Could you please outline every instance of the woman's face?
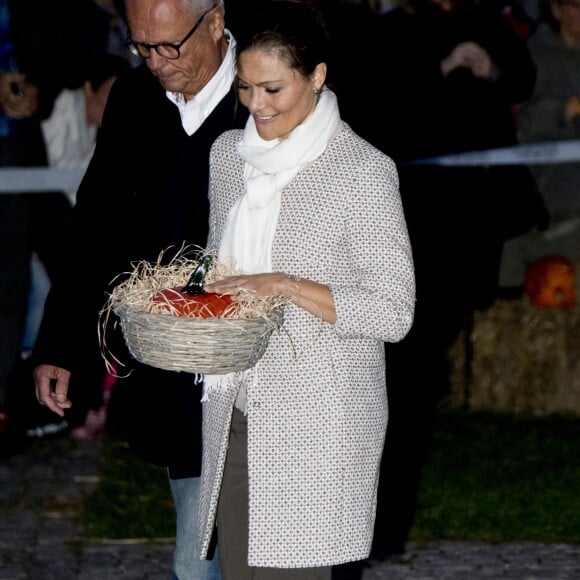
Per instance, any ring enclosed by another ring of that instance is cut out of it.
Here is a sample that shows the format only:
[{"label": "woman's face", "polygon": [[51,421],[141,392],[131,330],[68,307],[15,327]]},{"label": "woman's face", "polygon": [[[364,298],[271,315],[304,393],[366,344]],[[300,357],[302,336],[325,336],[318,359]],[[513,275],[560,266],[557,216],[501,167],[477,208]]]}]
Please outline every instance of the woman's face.
[{"label": "woman's face", "polygon": [[323,85],[326,74],[326,66],[323,62],[317,66],[311,77],[304,77],[296,70],[291,68],[278,55],[260,50],[250,49],[240,54],[238,61],[238,90],[241,103],[248,109],[254,120],[259,135],[263,140],[283,139],[309,115],[315,107],[319,92]]}]

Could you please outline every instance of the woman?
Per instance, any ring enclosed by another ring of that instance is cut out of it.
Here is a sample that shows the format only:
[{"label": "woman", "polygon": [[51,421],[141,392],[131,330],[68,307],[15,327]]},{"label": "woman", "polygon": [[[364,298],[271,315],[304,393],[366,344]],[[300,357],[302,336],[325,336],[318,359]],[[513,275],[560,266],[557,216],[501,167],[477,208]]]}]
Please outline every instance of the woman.
[{"label": "woman", "polygon": [[335,94],[325,86],[328,38],[318,13],[303,3],[282,0],[268,3],[238,34],[237,54],[239,99],[251,114],[245,130],[225,132],[213,145],[211,160],[209,248],[219,248],[220,260],[234,260],[241,273],[204,286],[207,292],[237,294],[240,288],[260,296],[283,295],[291,301],[285,308],[284,331],[274,334],[262,359],[252,370],[223,377],[206,377],[207,399],[204,405],[204,441],[200,521],[203,529],[202,558],[206,553],[216,521],[223,579],[331,579],[331,565],[366,558],[371,546],[379,467],[388,416],[385,383],[384,342],[403,339],[413,320],[415,277],[394,162],[358,136],[340,118]]}]

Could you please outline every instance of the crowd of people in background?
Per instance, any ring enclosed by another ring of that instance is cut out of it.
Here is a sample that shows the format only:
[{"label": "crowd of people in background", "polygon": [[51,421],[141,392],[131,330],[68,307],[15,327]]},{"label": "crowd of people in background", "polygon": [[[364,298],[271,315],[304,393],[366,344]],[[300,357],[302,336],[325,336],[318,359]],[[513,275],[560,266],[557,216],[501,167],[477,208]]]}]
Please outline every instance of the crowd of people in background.
[{"label": "crowd of people in background", "polygon": [[[396,163],[401,199],[413,254],[417,296],[413,325],[401,341],[385,344],[389,420],[382,459],[372,557],[383,558],[403,552],[412,526],[422,467],[426,459],[437,408],[450,388],[448,348],[470,324],[475,311],[489,308],[497,298],[520,298],[526,266],[542,255],[555,252],[576,261],[580,258],[580,194],[575,190],[580,163],[450,166],[416,161],[452,154],[580,138],[580,0],[303,0],[323,13],[334,49],[325,83],[337,96],[340,116],[356,133]],[[233,68],[217,29],[228,37],[243,33],[262,0],[225,1],[225,25],[221,19],[222,2],[163,0],[162,4],[186,6],[199,20],[177,49],[176,68],[185,58],[198,60],[184,68],[184,78],[195,78],[201,66],[204,80],[191,94],[202,92],[207,118],[186,100],[168,100],[165,91],[186,94],[185,87],[169,85],[156,67],[159,50],[150,44],[144,10],[154,0],[0,0],[0,167],[89,167],[80,189],[81,205],[76,209],[76,191],[0,192],[0,443],[9,454],[34,437],[95,434],[85,423],[103,404],[103,385],[111,383],[100,354],[96,332],[89,338],[90,321],[79,334],[54,317],[46,323],[40,351],[57,368],[67,368],[46,328],[59,326],[59,340],[93,345],[76,357],[69,395],[74,404],[59,416],[36,402],[31,368],[40,361],[35,350],[41,313],[49,286],[60,280],[59,307],[65,308],[66,282],[92,284],[84,321],[94,318],[103,299],[101,290],[135,258],[155,260],[162,249],[187,241],[204,247],[207,234],[207,185],[210,145],[224,130],[245,125],[248,112],[235,104]],[[189,542],[186,517],[178,508],[197,487],[186,487],[199,476],[200,456],[186,458],[184,430],[202,414],[189,380],[137,365],[130,380],[117,380],[108,410],[108,434],[130,440],[135,452],[147,461],[168,467],[183,543]],[[63,232],[81,222],[83,247],[72,248]],[[161,382],[175,383],[174,397],[159,403],[154,387]],[[166,39],[178,39],[184,26],[168,17]],[[175,567],[192,568],[191,559],[176,551]],[[141,413],[130,412],[138,384]],[[143,207],[130,196],[141,189],[147,192]],[[111,90],[113,95],[101,132],[102,115]],[[106,240],[97,250],[89,250],[91,239]],[[70,280],[72,259],[80,278]],[[191,189],[201,194],[188,199]]]},{"label": "crowd of people in background", "polygon": [[[0,94],[2,134],[0,138],[1,156],[0,165],[4,167],[33,167],[86,168],[93,150],[100,119],[112,81],[121,73],[137,63],[124,44],[127,31],[123,16],[123,3],[110,0],[50,0],[46,2],[2,0],[0,4]],[[57,422],[35,404],[31,389],[31,367],[27,360],[33,350],[45,298],[52,279],[67,273],[68,266],[63,259],[63,249],[74,203],[75,191],[11,191],[7,187],[0,195],[1,278],[0,287],[0,328],[3,336],[0,345],[0,431],[10,431],[10,440],[60,433],[67,434],[84,423],[87,411]],[[97,404],[98,396],[89,406]]]},{"label": "crowd of people in background", "polygon": [[[580,139],[580,77],[578,73],[580,62],[580,2],[572,0],[548,0],[542,5],[543,11],[535,33],[529,42],[530,51],[537,68],[537,79],[532,96],[516,107],[516,122],[520,143],[527,144],[574,141]],[[580,197],[577,192],[577,184],[580,177],[580,163],[559,163],[557,157],[553,162],[530,165],[548,210],[550,218],[549,226],[543,229],[535,229],[508,241],[505,246],[500,272],[499,282],[501,287],[521,287],[529,264],[546,255],[560,255],[576,263],[580,260]]]}]

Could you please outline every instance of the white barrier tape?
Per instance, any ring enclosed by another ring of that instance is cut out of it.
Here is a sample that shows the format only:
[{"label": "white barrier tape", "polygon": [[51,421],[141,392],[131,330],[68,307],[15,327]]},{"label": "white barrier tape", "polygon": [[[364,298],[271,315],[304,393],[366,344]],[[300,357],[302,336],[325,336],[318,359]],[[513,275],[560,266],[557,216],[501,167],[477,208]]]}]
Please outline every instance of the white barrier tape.
[{"label": "white barrier tape", "polygon": [[85,172],[85,168],[69,169],[60,169],[40,167],[22,168],[10,167],[0,168],[0,193],[26,193],[46,191],[76,191],[80,183]]},{"label": "white barrier tape", "polygon": [[[519,164],[551,164],[580,162],[580,140],[568,140],[551,142],[517,145],[517,146],[439,156],[406,162],[411,165],[468,166],[508,165]],[[0,169],[0,193],[22,193],[46,191],[76,191],[85,173],[85,169],[64,169],[37,167],[33,168],[23,168],[9,167]]]},{"label": "white barrier tape", "polygon": [[580,162],[580,140],[566,140],[541,143],[525,144],[509,147],[446,155],[416,160],[406,163],[410,165],[466,166],[510,165],[519,164],[535,165],[540,164],[552,164]]}]

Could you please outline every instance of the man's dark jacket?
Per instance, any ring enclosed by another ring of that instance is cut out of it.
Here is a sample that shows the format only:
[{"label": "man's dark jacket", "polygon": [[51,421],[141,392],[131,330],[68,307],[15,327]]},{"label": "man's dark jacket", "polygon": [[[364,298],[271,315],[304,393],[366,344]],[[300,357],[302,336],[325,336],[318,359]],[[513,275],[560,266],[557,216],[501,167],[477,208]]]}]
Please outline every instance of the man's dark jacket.
[{"label": "man's dark jacket", "polygon": [[[177,107],[167,99],[165,91],[144,64],[117,80],[110,94],[95,152],[78,191],[68,256],[70,268],[66,277],[55,282],[49,295],[35,353],[35,362],[57,365],[73,372],[68,398],[82,409],[99,404],[104,369],[97,332],[98,314],[117,275],[131,271],[133,262],[144,260],[155,262],[162,251],[172,248],[177,251],[183,244],[205,247],[208,228],[208,202],[207,195],[210,147],[217,136],[229,128],[244,126],[248,111],[238,106],[233,88],[193,136],[188,136],[183,129]],[[110,324],[106,342],[127,365],[119,373],[131,375],[116,382],[110,407],[110,421],[144,460],[169,467],[172,478],[199,475],[201,448],[201,388],[190,374],[163,371],[137,363],[124,352],[119,332],[112,332]]]}]

